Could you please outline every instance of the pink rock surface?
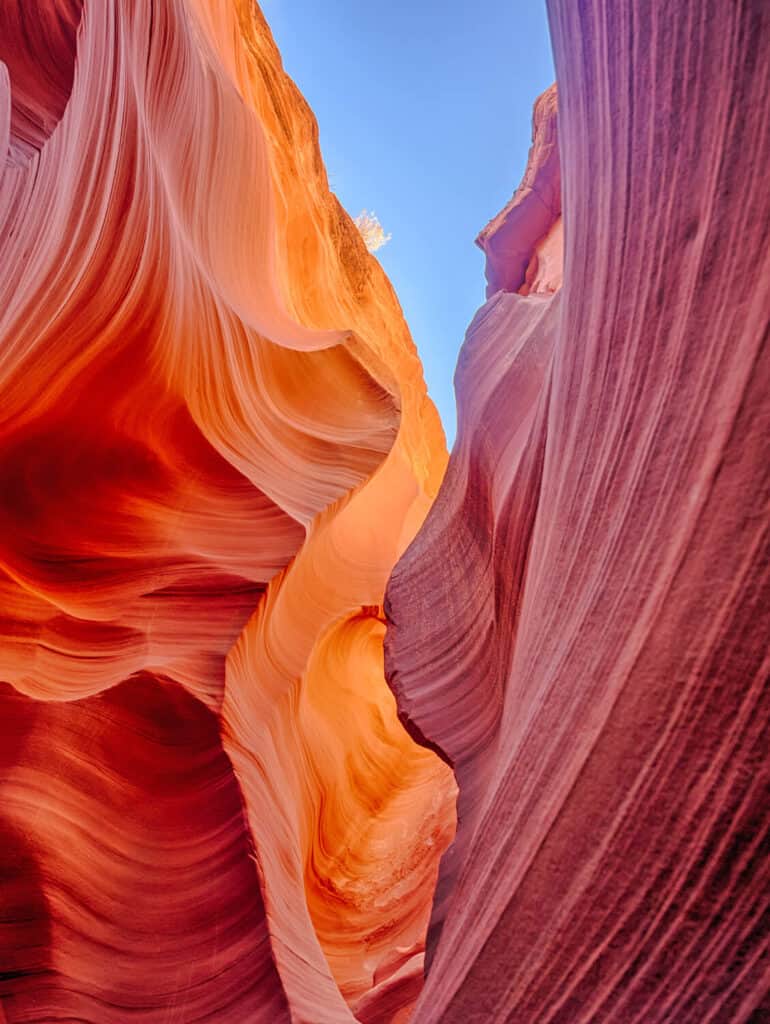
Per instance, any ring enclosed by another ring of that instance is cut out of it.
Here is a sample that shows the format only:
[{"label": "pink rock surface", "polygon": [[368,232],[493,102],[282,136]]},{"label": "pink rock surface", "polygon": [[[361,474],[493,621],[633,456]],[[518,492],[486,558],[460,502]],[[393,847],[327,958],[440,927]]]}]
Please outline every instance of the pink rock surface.
[{"label": "pink rock surface", "polygon": [[[314,123],[251,0],[3,0],[0,24],[0,1021],[171,1024],[433,1024],[719,1024],[770,1020],[770,567],[770,190],[770,8],[761,0],[550,0],[559,85],[536,101],[531,156],[521,188],[478,237],[487,258],[488,300],[471,324],[457,371],[460,432],[442,489],[415,542],[446,465],[443,438],[400,307],[380,267],[328,188]],[[404,550],[388,590],[387,689],[383,667],[385,581]]]},{"label": "pink rock surface", "polygon": [[557,88],[555,83],[535,101],[532,122],[532,143],[523,179],[511,200],[478,235],[477,243],[486,254],[487,298],[502,290],[524,294],[551,294],[560,287],[563,258],[562,202],[558,131]]},{"label": "pink rock surface", "polygon": [[[536,106],[533,148],[522,189],[479,238],[488,258],[489,299],[469,328],[456,377],[460,426],[445,482],[425,525],[394,571],[388,591],[387,671],[409,729],[452,762],[460,786],[457,840],[444,857],[429,940],[427,981],[412,1019],[421,1023],[510,1021],[519,1024],[719,1024],[770,1018],[770,771],[768,767],[770,591],[770,189],[770,8],[763,3],[550,0],[549,7],[559,87],[558,148],[550,92]],[[538,181],[555,182],[561,160],[564,248],[563,285],[556,295],[560,206],[554,197],[542,203]]]}]

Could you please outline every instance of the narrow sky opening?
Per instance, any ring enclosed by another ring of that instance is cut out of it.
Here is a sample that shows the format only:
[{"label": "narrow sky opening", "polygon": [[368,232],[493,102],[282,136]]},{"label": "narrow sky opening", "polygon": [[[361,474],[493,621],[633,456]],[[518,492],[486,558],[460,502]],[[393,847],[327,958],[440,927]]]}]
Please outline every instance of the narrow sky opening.
[{"label": "narrow sky opening", "polygon": [[331,187],[353,217],[363,210],[374,211],[390,240],[376,253],[395,288],[422,359],[430,394],[438,407],[451,446],[457,428],[452,377],[466,327],[484,298],[483,256],[474,244],[475,235],[509,198],[523,174],[530,141],[532,101],[553,81],[554,75],[544,0],[474,3],[457,0],[264,0],[260,3],[283,56],[285,68],[303,92],[318,119],[322,149]]}]

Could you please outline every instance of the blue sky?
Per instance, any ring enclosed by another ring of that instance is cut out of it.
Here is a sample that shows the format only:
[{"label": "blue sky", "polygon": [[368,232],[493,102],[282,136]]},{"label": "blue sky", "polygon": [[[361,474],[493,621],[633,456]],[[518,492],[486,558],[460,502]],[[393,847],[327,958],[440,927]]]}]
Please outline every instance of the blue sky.
[{"label": "blue sky", "polygon": [[474,244],[476,234],[510,197],[524,170],[531,132],[531,111],[534,98],[554,80],[544,0],[260,0],[281,52],[285,67],[307,98],[319,123],[322,150],[332,189],[353,217],[363,209],[374,210],[391,240],[377,255],[393,283],[422,358],[429,390],[440,411],[450,445],[455,435],[454,368],[465,329],[484,298],[483,256]]}]

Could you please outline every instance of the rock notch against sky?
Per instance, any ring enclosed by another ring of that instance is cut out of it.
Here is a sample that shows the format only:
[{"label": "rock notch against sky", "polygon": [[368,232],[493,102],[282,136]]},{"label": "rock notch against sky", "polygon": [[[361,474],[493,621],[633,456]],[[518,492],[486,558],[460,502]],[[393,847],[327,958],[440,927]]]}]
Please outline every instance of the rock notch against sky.
[{"label": "rock notch against sky", "polygon": [[459,433],[451,459],[396,297],[357,227],[328,190],[313,116],[287,76],[258,7],[245,0],[8,0],[0,12],[0,1017],[11,1024],[57,1020],[94,1024],[508,1022],[519,1024],[757,1024],[770,1018],[770,545],[770,9],[761,0],[550,0],[558,84],[535,102],[532,151],[521,187],[477,239],[487,258],[488,299],[469,328],[457,370]]}]

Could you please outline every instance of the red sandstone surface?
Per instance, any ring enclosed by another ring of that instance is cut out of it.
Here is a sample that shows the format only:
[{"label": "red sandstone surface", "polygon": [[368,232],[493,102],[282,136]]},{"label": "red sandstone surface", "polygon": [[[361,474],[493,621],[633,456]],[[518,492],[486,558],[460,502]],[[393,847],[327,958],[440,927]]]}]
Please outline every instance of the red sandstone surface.
[{"label": "red sandstone surface", "polygon": [[459,783],[457,839],[443,859],[429,939],[429,973],[413,1019],[421,1024],[502,1021],[520,1024],[716,1024],[770,1020],[770,653],[770,189],[770,7],[760,3],[550,0],[559,96],[551,89],[536,102],[529,167],[513,200],[478,237],[487,257],[488,300],[469,327],[456,374],[460,429],[443,486],[422,530],[394,571],[387,594],[386,667],[405,722],[453,765]]},{"label": "red sandstone surface", "polygon": [[6,0],[0,21],[0,1022],[426,1024],[759,1024],[770,1017],[770,514],[770,8],[758,0],[549,0],[558,83],[535,102],[529,166],[512,200],[477,238],[487,258],[487,300],[470,325],[457,370],[459,434],[450,459],[393,289],[327,185],[311,111],[284,72],[264,19],[249,0]]}]

